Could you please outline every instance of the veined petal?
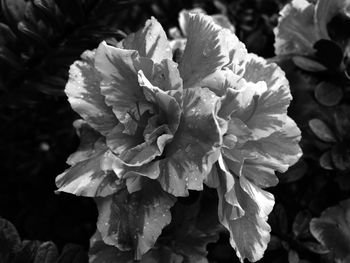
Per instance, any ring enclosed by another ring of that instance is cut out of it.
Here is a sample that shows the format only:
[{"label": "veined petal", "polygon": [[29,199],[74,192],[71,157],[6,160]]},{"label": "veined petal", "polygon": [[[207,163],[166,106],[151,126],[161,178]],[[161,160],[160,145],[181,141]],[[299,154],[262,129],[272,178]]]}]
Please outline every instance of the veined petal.
[{"label": "veined petal", "polygon": [[350,17],[350,1],[348,0],[318,0],[315,7],[315,19],[318,32],[320,36],[320,38],[325,39],[329,39],[329,36],[327,28],[327,24],[338,14],[342,14],[347,16]]},{"label": "veined petal", "polygon": [[67,160],[67,164],[74,165],[84,160],[88,159],[96,153],[96,149],[104,148],[105,143],[100,133],[95,130],[85,121],[81,119],[73,121],[73,125],[75,128],[77,133],[80,138],[80,144],[76,152],[70,155]]},{"label": "veined petal", "polygon": [[305,0],[294,0],[285,6],[280,13],[280,16],[278,26],[274,29],[275,37],[275,51],[276,55],[286,55],[290,54],[307,55],[311,55],[314,53],[313,46],[321,37],[318,33],[314,17],[315,9],[315,5]]},{"label": "veined petal", "polygon": [[256,83],[257,87],[253,87],[253,91],[255,90],[255,94],[248,89],[247,91],[252,99],[250,104],[245,109],[233,114],[236,117],[238,117],[245,122],[247,126],[251,129],[256,138],[266,137],[282,127],[284,123],[284,117],[287,113],[287,109],[292,98],[290,92],[288,82],[283,71],[274,63],[267,64],[265,60],[249,53],[249,59],[245,65],[245,71],[243,77],[247,82]]},{"label": "veined petal", "polygon": [[[267,215],[272,209],[274,202],[271,196],[266,196],[266,194],[261,192],[262,190],[253,186],[249,181],[244,179],[238,184],[237,182],[234,186],[236,196],[238,202],[244,211],[244,215],[238,218],[232,218],[231,216],[233,207],[229,203],[225,201],[225,197],[218,191],[219,195],[219,199],[224,200],[218,203],[222,208],[219,207],[219,213],[220,222],[230,231],[230,242],[241,262],[243,262],[246,257],[250,262],[255,262],[262,258],[265,250],[270,239],[270,234],[271,229],[267,222]],[[260,198],[263,197],[263,200],[258,200],[255,198]],[[241,188],[242,184],[245,190]],[[260,215],[265,215],[262,217],[258,216]]]},{"label": "veined petal", "polygon": [[81,55],[82,60],[76,61],[70,68],[69,75],[69,79],[65,88],[65,92],[72,107],[81,117],[89,123],[89,125],[105,136],[118,122],[117,118],[114,115],[112,109],[108,106],[106,104],[103,97],[100,92],[100,85],[101,77],[98,72],[94,67],[94,59],[95,51],[86,51]]},{"label": "veined petal", "polygon": [[151,102],[159,107],[166,117],[166,121],[172,133],[175,133],[178,127],[180,121],[181,113],[180,104],[179,106],[178,102],[172,95],[174,95],[174,92],[179,93],[178,96],[180,99],[182,96],[181,91],[175,91],[171,94],[170,91],[164,91],[152,85],[145,76],[141,70],[138,73],[138,77],[139,85],[143,88],[143,92],[147,101]]},{"label": "veined petal", "polygon": [[170,223],[171,219],[170,207],[175,203],[175,198],[163,191],[159,185],[158,182],[144,178],[140,191],[129,194],[126,189],[119,192],[107,198],[96,199],[97,206],[99,211],[99,215],[97,227],[101,234],[103,239],[106,244],[115,246],[119,249],[125,251],[134,250],[134,258],[139,261],[142,255],[152,248],[161,232],[163,227]]},{"label": "veined petal", "polygon": [[217,70],[230,63],[229,51],[225,41],[229,41],[226,38],[234,35],[228,30],[222,28],[215,23],[211,17],[202,14],[185,12],[184,15],[187,25],[187,41],[183,56],[182,56],[179,68],[180,70],[180,74],[184,82],[184,86],[187,88],[191,87],[198,83],[203,79]]},{"label": "veined petal", "polygon": [[191,88],[184,90],[184,104],[183,113],[179,127],[172,142],[167,146],[164,159],[158,161],[159,167],[159,180],[164,190],[176,196],[184,196],[188,195],[188,189],[195,190],[203,190],[203,181],[211,169],[212,165],[217,159],[219,151],[219,147],[222,142],[222,135],[221,128],[216,115],[218,97],[212,92],[204,88]]},{"label": "veined petal", "polygon": [[107,150],[106,148],[100,150],[94,155],[87,159],[76,164],[61,174],[56,177],[56,184],[59,189],[56,191],[70,193],[72,194],[90,197],[94,197],[99,196],[104,197],[112,194],[117,191],[120,187],[120,183],[118,177],[112,171],[108,171],[104,170],[102,164],[107,161],[106,158],[108,158]]},{"label": "veined petal", "polygon": [[144,27],[137,32],[129,35],[122,41],[122,45],[124,49],[137,50],[141,57],[147,57],[151,59],[155,62],[160,62],[164,59],[172,59],[172,51],[169,44],[166,34],[163,29],[160,23],[153,17],[151,19],[147,20]]}]

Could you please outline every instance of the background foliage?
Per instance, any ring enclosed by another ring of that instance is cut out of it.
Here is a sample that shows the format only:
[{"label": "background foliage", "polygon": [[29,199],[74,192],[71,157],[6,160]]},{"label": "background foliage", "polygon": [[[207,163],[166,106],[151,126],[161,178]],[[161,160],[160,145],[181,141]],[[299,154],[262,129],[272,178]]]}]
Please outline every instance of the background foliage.
[{"label": "background foliage", "polygon": [[[297,122],[303,133],[302,147],[305,156],[286,173],[279,175],[280,185],[269,190],[275,195],[276,204],[269,220],[272,230],[272,239],[262,262],[333,262],[333,254],[314,239],[309,230],[309,222],[314,217],[318,217],[327,207],[334,206],[349,196],[350,185],[349,174],[349,150],[345,147],[349,140],[348,130],[350,126],[348,99],[348,88],[336,102],[329,100],[329,85],[334,85],[335,76],[331,74],[322,76],[301,71],[288,59],[274,58],[274,40],[273,29],[277,24],[278,12],[287,1],[283,0],[154,0],[60,0],[1,0],[0,21],[0,119],[1,156],[0,216],[10,221],[0,220],[0,262],[86,262],[89,239],[95,230],[97,214],[94,202],[87,198],[72,196],[62,193],[56,196],[54,178],[64,170],[67,156],[76,149],[79,142],[71,123],[78,117],[72,110],[63,92],[70,64],[77,59],[84,50],[95,48],[103,39],[112,44],[122,39],[125,34],[137,30],[149,16],[155,16],[166,30],[177,25],[178,12],[200,6],[210,14],[225,13],[235,26],[237,36],[245,43],[249,51],[277,62],[286,70],[294,98],[289,113]],[[228,241],[228,237],[224,232],[217,243],[208,245],[208,259],[212,262],[235,262],[236,257]],[[198,198],[195,192],[188,197],[180,200],[181,206],[189,209]],[[320,87],[320,80],[327,82],[328,88]],[[344,81],[343,86],[349,83]]]}]

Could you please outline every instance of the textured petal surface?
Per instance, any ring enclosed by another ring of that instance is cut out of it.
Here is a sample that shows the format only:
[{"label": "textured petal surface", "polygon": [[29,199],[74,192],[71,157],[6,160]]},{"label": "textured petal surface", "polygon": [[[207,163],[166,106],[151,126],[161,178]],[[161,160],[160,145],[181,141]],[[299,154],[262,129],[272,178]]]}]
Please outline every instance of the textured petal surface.
[{"label": "textured petal surface", "polygon": [[144,179],[141,190],[130,194],[125,189],[107,198],[100,199],[96,199],[99,215],[97,227],[101,234],[103,239],[106,244],[115,246],[123,251],[133,250],[135,259],[139,260],[143,254],[153,247],[156,240],[161,233],[163,227],[170,223],[171,219],[170,208],[175,202],[175,198],[164,192],[160,187],[158,182]]},{"label": "textured petal surface", "polygon": [[160,62],[164,59],[172,59],[172,52],[165,32],[160,24],[156,19],[152,17],[151,19],[147,20],[144,27],[137,32],[129,35],[122,41],[122,46],[126,49],[133,50],[137,50],[142,57],[147,57],[151,59],[155,62]]},{"label": "textured petal surface", "polygon": [[315,5],[305,0],[294,0],[285,6],[280,13],[280,16],[278,25],[275,29],[275,51],[276,55],[286,55],[291,54],[306,55],[310,55],[314,53],[313,46],[321,37],[318,32],[314,17],[315,9]]},{"label": "textured petal surface", "polygon": [[221,129],[216,116],[216,108],[218,97],[212,92],[207,89],[200,89],[192,88],[184,90],[184,103],[183,114],[179,128],[172,142],[167,148],[165,158],[159,161],[159,180],[164,190],[176,196],[184,196],[188,194],[187,189],[198,190],[203,190],[203,181],[210,170],[213,163],[216,161],[219,148],[222,141]]},{"label": "textured petal surface", "polygon": [[104,98],[100,93],[100,83],[101,77],[94,67],[94,59],[95,51],[86,51],[82,56],[82,61],[76,61],[70,68],[69,75],[69,79],[65,89],[69,101],[73,109],[91,125],[95,129],[104,135],[106,135],[118,122],[110,107],[106,105]]},{"label": "textured petal surface", "polygon": [[[233,248],[235,248],[237,255],[240,259],[242,263],[245,258],[252,262],[255,262],[262,258],[264,252],[270,239],[270,227],[267,223],[267,216],[272,210],[274,203],[274,199],[272,195],[262,190],[243,177],[239,178],[233,174],[225,172],[220,175],[223,176],[228,180],[234,180],[234,188],[227,192],[218,189],[219,203],[219,221],[230,231],[230,242]],[[242,210],[244,214],[236,213]],[[237,204],[239,204],[239,210],[238,208]]]},{"label": "textured petal surface", "polygon": [[108,157],[106,156],[107,148],[97,150],[95,154],[88,159],[77,163],[63,173],[56,177],[56,183],[59,192],[65,192],[77,195],[92,197],[100,196],[102,197],[110,195],[117,191],[120,187],[117,176],[111,171],[107,171],[103,170],[102,164],[107,161]]},{"label": "textured petal surface", "polygon": [[182,56],[180,64],[180,74],[183,79],[185,89],[199,83],[204,78],[226,65],[229,64],[229,52],[228,43],[234,36],[229,30],[221,28],[220,26],[215,23],[211,17],[197,13],[186,13],[183,14],[187,25],[187,41],[183,56]]}]

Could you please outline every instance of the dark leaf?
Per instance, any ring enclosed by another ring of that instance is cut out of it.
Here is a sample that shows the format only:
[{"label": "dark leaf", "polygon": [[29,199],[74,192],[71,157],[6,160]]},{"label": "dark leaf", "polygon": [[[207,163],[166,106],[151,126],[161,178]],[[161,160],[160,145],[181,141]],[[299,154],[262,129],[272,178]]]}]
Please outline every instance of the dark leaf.
[{"label": "dark leaf", "polygon": [[343,144],[345,143],[338,143],[332,147],[331,154],[332,160],[336,168],[342,171],[349,170],[350,168],[350,148],[345,145]]},{"label": "dark leaf", "polygon": [[327,68],[318,62],[312,59],[306,57],[300,56],[294,56],[292,59],[292,60],[296,66],[306,71],[315,72],[323,71],[327,70]]},{"label": "dark leaf", "polygon": [[319,139],[325,142],[336,142],[336,139],[334,134],[325,123],[320,119],[318,119],[314,118],[316,119],[311,119],[309,122],[309,126],[310,128]]},{"label": "dark leaf", "polygon": [[333,170],[334,168],[332,160],[331,151],[327,151],[323,153],[320,158],[319,161],[320,166],[324,169],[329,170]]},{"label": "dark leaf", "polygon": [[55,263],[58,257],[58,251],[56,246],[53,242],[49,241],[42,243],[38,249],[37,253],[34,260],[34,263]]},{"label": "dark leaf", "polygon": [[342,61],[343,57],[343,52],[340,46],[336,43],[330,40],[322,39],[321,39],[314,44],[314,48],[316,51],[316,56],[322,64],[326,65],[328,68],[333,69],[337,69]]},{"label": "dark leaf", "polygon": [[294,220],[292,227],[294,236],[297,237],[308,231],[309,227],[309,223],[311,219],[311,214],[310,212],[306,210],[301,210],[303,211],[299,211]]},{"label": "dark leaf", "polygon": [[0,218],[0,261],[4,262],[20,251],[21,247],[21,241],[17,231],[13,224],[6,220],[7,219]]},{"label": "dark leaf", "polygon": [[342,89],[338,86],[328,82],[321,82],[321,83],[317,85],[314,92],[315,96],[315,97],[319,103],[325,106],[334,106],[338,104],[341,100],[343,97],[343,93]]},{"label": "dark leaf", "polygon": [[57,263],[87,263],[88,261],[88,256],[87,254],[81,246],[72,244],[67,244],[64,248],[61,254],[57,260]]}]

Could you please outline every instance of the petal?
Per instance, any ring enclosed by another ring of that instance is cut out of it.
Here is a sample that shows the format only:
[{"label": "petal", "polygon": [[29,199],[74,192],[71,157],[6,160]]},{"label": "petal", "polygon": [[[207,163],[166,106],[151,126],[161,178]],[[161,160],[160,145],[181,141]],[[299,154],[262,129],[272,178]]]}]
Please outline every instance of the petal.
[{"label": "petal", "polygon": [[[139,84],[143,89],[146,100],[158,106],[160,110],[164,113],[166,118],[166,122],[173,133],[177,130],[180,121],[181,111],[180,106],[178,102],[174,97],[174,92],[168,91],[164,91],[152,85],[145,76],[141,70],[138,73]],[[175,91],[175,93],[180,93],[176,96],[180,99],[182,95],[180,91]]]},{"label": "petal", "polygon": [[[284,117],[287,113],[287,109],[292,98],[290,92],[288,82],[283,71],[274,63],[267,64],[265,60],[249,53],[249,59],[245,66],[245,71],[243,77],[248,83],[251,82],[256,84],[250,88],[252,89],[243,90],[243,93],[248,92],[247,98],[252,97],[251,103],[244,109],[233,115],[244,121],[251,130],[256,138],[266,137],[282,127],[284,123]],[[255,89],[255,95],[253,92]]]},{"label": "petal", "polygon": [[251,158],[244,163],[251,165],[254,164],[265,166],[268,168],[272,168],[281,172],[285,172],[290,166],[296,163],[302,154],[301,148],[298,144],[301,138],[301,133],[293,120],[287,116],[285,116],[285,121],[281,129],[275,132],[269,136],[256,141],[249,141],[241,147],[242,151],[249,153],[253,152],[256,158]]},{"label": "petal", "polygon": [[329,39],[329,36],[327,27],[328,23],[337,15],[340,14],[344,14],[349,17],[350,15],[349,9],[350,7],[350,2],[347,0],[320,0],[316,2],[315,13],[315,19],[320,38],[325,39]]},{"label": "petal", "polygon": [[[271,211],[274,203],[273,196],[256,187],[247,180],[240,178],[240,184],[235,183],[234,191],[238,202],[244,211],[244,215],[238,218],[232,218],[232,212],[233,206],[227,202],[225,197],[222,193],[218,191],[219,197],[219,214],[220,222],[230,231],[230,242],[240,260],[242,263],[246,257],[250,262],[255,262],[262,258],[265,250],[270,239],[270,234],[271,228],[266,222],[267,218],[267,214]],[[244,186],[244,190],[240,187]]]},{"label": "petal", "polygon": [[306,0],[294,0],[285,6],[280,13],[280,16],[278,24],[274,31],[276,40],[274,46],[276,55],[286,55],[290,54],[303,55],[311,55],[314,53],[313,46],[321,37],[318,33],[314,19],[315,7],[313,3],[310,3]]},{"label": "petal", "polygon": [[187,26],[187,41],[183,56],[182,56],[179,68],[181,77],[183,78],[185,88],[187,88],[199,83],[203,79],[230,62],[229,51],[225,41],[229,42],[229,37],[235,37],[227,29],[223,29],[215,23],[211,17],[202,14],[185,12],[184,16]]},{"label": "petal", "polygon": [[104,147],[104,141],[102,138],[101,134],[96,131],[92,128],[89,125],[86,121],[79,119],[75,121],[74,120],[73,124],[80,139],[80,144],[76,152],[70,155],[67,160],[67,164],[74,165],[89,158],[95,154],[95,149],[100,149]]},{"label": "petal", "polygon": [[116,175],[112,172],[103,170],[102,164],[108,156],[105,152],[109,150],[103,149],[105,150],[101,150],[94,155],[87,159],[76,164],[75,165],[56,177],[56,184],[59,189],[57,191],[61,192],[65,192],[77,195],[92,197],[100,196],[102,197],[110,195],[117,191],[120,187],[119,181]]},{"label": "petal", "polygon": [[222,142],[222,134],[220,124],[216,116],[216,110],[218,101],[218,97],[212,92],[205,88],[191,88],[184,90],[184,103],[183,114],[180,125],[173,140],[167,147],[165,154],[165,158],[159,161],[159,180],[164,190],[176,196],[184,196],[188,195],[187,189],[196,190],[203,190],[203,181],[211,169],[213,163],[217,160],[219,147]]},{"label": "petal", "polygon": [[137,50],[141,57],[147,57],[151,59],[155,62],[160,62],[164,59],[172,59],[172,53],[166,34],[163,29],[160,23],[153,17],[151,19],[147,20],[144,27],[137,32],[129,35],[122,41],[122,46],[126,49],[133,50]]},{"label": "petal", "polygon": [[133,250],[135,259],[139,260],[143,254],[153,247],[163,228],[170,223],[171,219],[170,207],[175,203],[175,198],[164,192],[156,181],[144,179],[141,190],[130,194],[125,189],[107,198],[96,199],[99,212],[97,227],[101,234],[103,239],[106,244],[115,246],[119,249],[124,251]]},{"label": "petal", "polygon": [[69,75],[69,79],[65,88],[65,92],[72,107],[75,111],[89,123],[89,125],[104,135],[108,133],[110,129],[118,123],[118,121],[114,115],[111,108],[107,106],[102,95],[101,96],[100,85],[101,77],[94,67],[94,56],[95,52],[91,51],[86,51],[82,56],[82,61],[76,61],[70,68]]}]

